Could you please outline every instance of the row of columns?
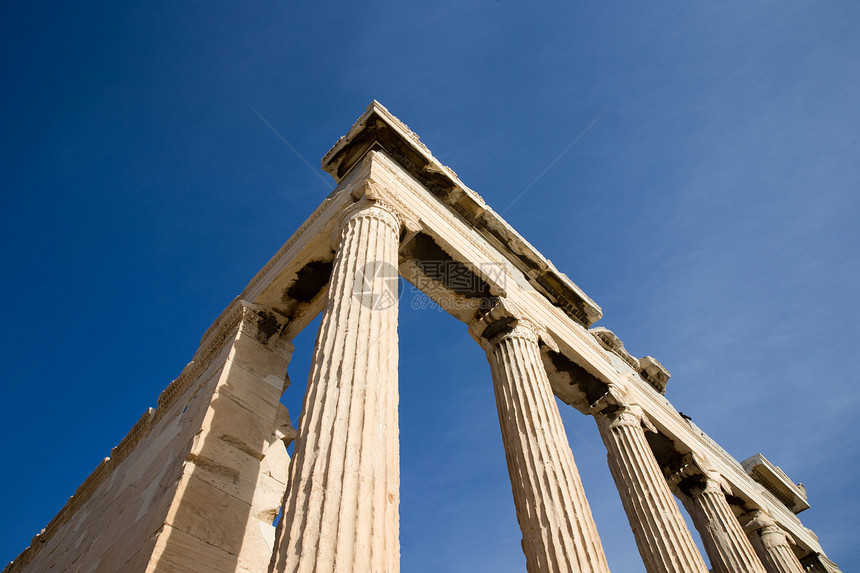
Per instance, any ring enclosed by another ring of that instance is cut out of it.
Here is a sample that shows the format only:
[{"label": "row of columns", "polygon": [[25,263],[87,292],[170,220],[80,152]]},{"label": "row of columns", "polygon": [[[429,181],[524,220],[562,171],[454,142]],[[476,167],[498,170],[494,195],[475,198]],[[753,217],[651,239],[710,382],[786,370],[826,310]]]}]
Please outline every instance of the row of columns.
[{"label": "row of columns", "polygon": [[[364,199],[345,213],[336,236],[337,248],[312,364],[271,571],[318,573],[359,571],[393,573],[399,572],[399,458],[397,346],[397,268],[401,219],[390,206]],[[485,349],[490,366],[509,473],[528,573],[609,572],[608,565],[541,357],[540,343],[549,336],[510,303],[504,299],[470,325],[470,333]],[[745,533],[726,498],[721,480],[707,472],[697,473],[695,463],[687,464],[666,479],[644,435],[650,423],[640,408],[626,402],[620,389],[613,388],[591,407],[608,452],[608,463],[648,573],[708,573],[670,490],[670,481],[683,498],[701,535],[715,571],[722,573],[802,573],[802,568],[788,545],[788,538],[763,511],[748,519]]]}]

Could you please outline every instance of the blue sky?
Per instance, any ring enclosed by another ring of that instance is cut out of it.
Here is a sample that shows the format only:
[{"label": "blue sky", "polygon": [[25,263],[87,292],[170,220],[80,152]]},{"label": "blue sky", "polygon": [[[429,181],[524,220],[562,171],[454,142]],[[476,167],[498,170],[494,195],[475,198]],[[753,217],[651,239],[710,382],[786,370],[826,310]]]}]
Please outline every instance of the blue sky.
[{"label": "blue sky", "polygon": [[[760,451],[808,489],[812,509],[800,515],[845,572],[860,568],[860,504],[855,493],[860,451],[855,429],[860,392],[856,384],[860,278],[860,35],[860,5],[854,2],[596,3],[370,2],[360,6],[285,2],[225,3],[7,3],[0,18],[2,223],[0,227],[6,326],[0,335],[4,400],[0,406],[4,507],[0,520],[0,563],[18,554],[190,359],[204,330],[329,192],[316,167],[320,158],[375,97],[417,132],[432,151],[604,308],[604,321],[636,356],[655,355],[673,374],[667,397],[739,460]],[[402,531],[403,571],[524,571],[487,362],[462,325],[437,309],[413,310],[405,302],[401,311]],[[563,415],[612,569],[616,573],[643,571],[592,420],[564,407]],[[286,402],[297,415],[315,331],[299,336]],[[311,164],[313,171],[266,127],[255,109]]]}]

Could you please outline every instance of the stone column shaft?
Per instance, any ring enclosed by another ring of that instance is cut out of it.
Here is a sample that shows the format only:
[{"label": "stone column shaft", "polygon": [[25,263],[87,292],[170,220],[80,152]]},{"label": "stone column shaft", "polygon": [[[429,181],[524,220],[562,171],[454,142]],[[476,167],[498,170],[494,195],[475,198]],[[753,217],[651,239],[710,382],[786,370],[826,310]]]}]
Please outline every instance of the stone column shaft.
[{"label": "stone column shaft", "polygon": [[706,477],[703,485],[692,487],[690,500],[691,508],[691,516],[701,536],[715,573],[765,573],[764,568],[731,508],[717,479]]},{"label": "stone column shaft", "polygon": [[279,572],[302,573],[395,573],[399,571],[399,439],[398,420],[397,271],[400,221],[385,205],[359,204],[345,216],[317,340],[295,448],[277,553],[273,559],[273,569]]},{"label": "stone column shaft", "polygon": [[522,544],[529,573],[596,572],[608,573],[609,569],[549,382],[540,357],[537,334],[530,326],[521,322],[510,331],[493,339],[487,347],[487,355],[490,362],[499,417],[518,520],[523,536]]},{"label": "stone column shaft", "polygon": [[767,573],[804,573],[804,569],[791,547],[786,534],[770,516],[761,511],[757,511],[745,528],[748,532],[751,543]]},{"label": "stone column shaft", "polygon": [[690,533],[644,434],[641,413],[629,407],[623,406],[610,415],[600,414],[596,416],[601,436],[608,450],[608,464],[619,493],[646,569],[650,573],[709,573],[695,545]]}]

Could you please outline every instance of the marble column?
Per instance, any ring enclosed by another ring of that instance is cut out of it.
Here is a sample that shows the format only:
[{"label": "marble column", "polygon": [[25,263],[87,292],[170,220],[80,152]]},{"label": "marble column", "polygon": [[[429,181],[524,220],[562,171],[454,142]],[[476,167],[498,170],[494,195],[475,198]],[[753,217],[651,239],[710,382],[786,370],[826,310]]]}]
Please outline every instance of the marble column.
[{"label": "marble column", "polygon": [[646,439],[643,428],[644,416],[639,407],[627,405],[613,405],[595,414],[600,433],[608,451],[608,464],[620,496],[646,569],[650,573],[709,573],[698,551],[662,472]]},{"label": "marble column", "polygon": [[397,294],[400,217],[386,204],[363,201],[353,206],[342,218],[338,245],[316,344],[298,433],[277,549],[271,570],[290,573],[350,573],[359,571],[371,573],[395,573],[399,571],[399,474]]},{"label": "marble column", "polygon": [[488,340],[476,336],[485,348],[491,368],[497,407],[518,520],[523,536],[522,543],[528,573],[584,572],[609,572],[608,566],[548,378],[541,359],[536,328],[531,322],[509,316],[487,328],[488,323],[499,317],[501,305],[485,317],[479,329],[485,332],[496,331]]},{"label": "marble column", "polygon": [[715,573],[766,573],[764,568],[726,498],[720,478],[705,474],[700,481],[688,487],[691,517],[699,532]]},{"label": "marble column", "polygon": [[773,518],[763,511],[758,510],[753,513],[744,528],[748,535],[753,546],[767,573],[804,573],[804,569],[791,547],[787,534],[780,528]]}]

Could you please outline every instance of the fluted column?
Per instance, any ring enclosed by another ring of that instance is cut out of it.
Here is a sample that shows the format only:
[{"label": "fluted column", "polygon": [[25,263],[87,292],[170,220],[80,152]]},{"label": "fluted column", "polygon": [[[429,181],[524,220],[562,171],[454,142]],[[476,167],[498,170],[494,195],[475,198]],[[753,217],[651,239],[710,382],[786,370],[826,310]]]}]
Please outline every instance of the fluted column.
[{"label": "fluted column", "polygon": [[502,332],[498,332],[487,340],[482,339],[491,368],[497,406],[518,521],[523,535],[522,545],[528,573],[595,572],[608,573],[609,569],[549,382],[541,360],[537,333],[534,325],[525,320],[512,320],[508,317]]},{"label": "fluted column", "polygon": [[753,513],[744,528],[748,535],[752,544],[767,573],[804,573],[804,569],[791,547],[787,535],[767,513],[759,510]]},{"label": "fluted column", "polygon": [[709,573],[696,547],[662,472],[646,439],[643,429],[644,416],[638,406],[618,405],[610,407],[595,415],[602,438],[608,450],[608,464],[620,496],[646,569],[650,573]]},{"label": "fluted column", "polygon": [[294,455],[277,552],[273,559],[273,570],[290,573],[395,573],[399,571],[399,434],[398,425],[397,272],[400,219],[386,205],[362,201],[344,216],[306,393]]},{"label": "fluted column", "polygon": [[700,482],[689,488],[691,508],[691,517],[699,532],[715,573],[766,573],[763,566],[726,499],[720,479],[705,474]]}]

